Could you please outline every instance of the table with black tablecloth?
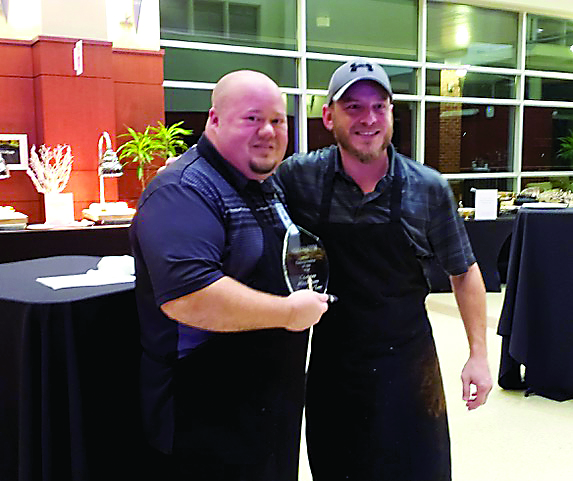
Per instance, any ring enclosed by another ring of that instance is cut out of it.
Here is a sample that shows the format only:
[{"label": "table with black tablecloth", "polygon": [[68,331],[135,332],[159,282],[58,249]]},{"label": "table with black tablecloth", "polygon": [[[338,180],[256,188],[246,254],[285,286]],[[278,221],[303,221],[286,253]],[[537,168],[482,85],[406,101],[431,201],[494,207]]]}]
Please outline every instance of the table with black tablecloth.
[{"label": "table with black tablecloth", "polygon": [[[521,208],[513,230],[505,298],[497,333],[503,336],[500,369],[498,381],[500,386],[507,389],[527,388],[527,393],[533,393],[557,400],[573,399],[573,208],[561,209],[539,209]],[[521,375],[521,365],[525,366],[525,379]]]},{"label": "table with black tablecloth", "polygon": [[[468,220],[464,222],[473,251],[483,276],[485,287],[488,292],[501,292],[501,282],[505,281],[506,267],[504,263],[509,247],[515,216],[509,215],[500,217],[495,220]],[[428,275],[432,292],[451,292],[451,287],[448,276],[441,266],[435,261],[431,265]]]},{"label": "table with black tablecloth", "polygon": [[0,230],[0,263],[11,262],[45,257],[65,255],[84,255],[105,256],[131,254],[128,234],[129,230],[129,223],[120,225],[68,226],[47,229]]},{"label": "table with black tablecloth", "polygon": [[54,290],[34,281],[38,277],[83,273],[96,266],[100,258],[88,256],[61,256],[2,264],[0,270],[0,478],[4,481],[45,481],[129,479],[142,479],[146,450],[140,428],[138,391],[139,335],[133,283]]}]

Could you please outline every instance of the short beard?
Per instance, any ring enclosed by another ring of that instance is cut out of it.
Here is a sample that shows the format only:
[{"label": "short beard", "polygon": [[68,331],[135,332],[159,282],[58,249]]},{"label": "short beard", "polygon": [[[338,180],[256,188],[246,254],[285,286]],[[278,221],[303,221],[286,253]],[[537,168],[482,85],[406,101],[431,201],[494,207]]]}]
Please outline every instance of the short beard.
[{"label": "short beard", "polygon": [[379,159],[384,153],[391,142],[393,132],[391,129],[386,137],[385,141],[379,149],[368,151],[359,150],[352,146],[348,139],[347,133],[338,133],[336,127],[332,131],[334,138],[341,148],[359,160],[362,164],[369,164]]},{"label": "short beard", "polygon": [[268,167],[259,165],[254,162],[250,162],[249,167],[251,171],[258,175],[269,175],[275,170],[279,163],[275,163]]}]

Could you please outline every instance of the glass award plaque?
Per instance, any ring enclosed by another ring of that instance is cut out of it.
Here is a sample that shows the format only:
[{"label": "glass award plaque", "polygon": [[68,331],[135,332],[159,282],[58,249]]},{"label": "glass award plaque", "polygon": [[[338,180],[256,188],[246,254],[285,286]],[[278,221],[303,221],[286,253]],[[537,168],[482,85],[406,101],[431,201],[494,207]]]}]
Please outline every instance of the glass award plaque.
[{"label": "glass award plaque", "polygon": [[[283,272],[287,286],[292,293],[297,290],[308,289],[322,293],[326,293],[329,277],[329,266],[325,248],[319,238],[304,229],[293,224],[291,224],[287,230],[283,244]],[[328,302],[334,302],[337,298],[331,294]]]}]

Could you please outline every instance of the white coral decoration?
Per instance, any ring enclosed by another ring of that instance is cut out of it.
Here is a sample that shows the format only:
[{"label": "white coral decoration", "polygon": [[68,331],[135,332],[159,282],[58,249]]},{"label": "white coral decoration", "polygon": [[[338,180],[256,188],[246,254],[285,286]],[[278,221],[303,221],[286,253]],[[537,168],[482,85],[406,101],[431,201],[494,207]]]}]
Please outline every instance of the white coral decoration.
[{"label": "white coral decoration", "polygon": [[35,144],[32,148],[27,173],[30,177],[38,192],[45,194],[62,192],[67,184],[71,173],[73,158],[70,145],[58,145],[53,149],[44,145],[39,146],[39,156],[37,156]]}]

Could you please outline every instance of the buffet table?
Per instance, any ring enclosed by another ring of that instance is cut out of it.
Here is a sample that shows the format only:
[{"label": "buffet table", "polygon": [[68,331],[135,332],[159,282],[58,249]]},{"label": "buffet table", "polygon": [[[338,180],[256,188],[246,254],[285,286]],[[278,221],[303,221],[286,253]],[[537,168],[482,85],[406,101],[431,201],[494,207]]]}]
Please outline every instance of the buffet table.
[{"label": "buffet table", "polygon": [[117,255],[130,254],[130,248],[128,236],[129,224],[107,225],[83,227],[66,227],[34,230],[30,229],[0,231],[0,263],[62,255]]},{"label": "buffet table", "polygon": [[[573,208],[551,210],[522,208],[519,213],[513,230],[505,298],[497,334],[503,336],[500,368],[498,380],[500,387],[508,389],[518,389],[527,388],[527,392],[538,394],[559,401],[573,398]],[[525,379],[520,374],[521,365],[525,366]]]},{"label": "buffet table", "polygon": [[140,353],[137,316],[133,283],[53,290],[35,281],[39,277],[83,273],[96,266],[100,258],[88,256],[62,256],[0,264],[0,453],[0,477],[1,481],[144,479],[147,452],[139,424],[138,369]]}]

